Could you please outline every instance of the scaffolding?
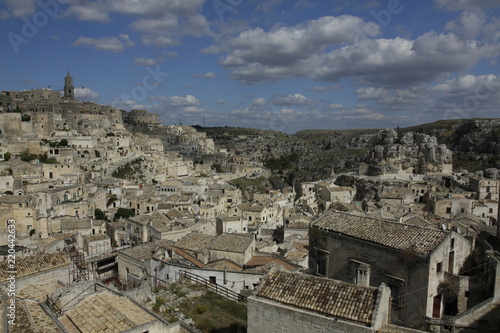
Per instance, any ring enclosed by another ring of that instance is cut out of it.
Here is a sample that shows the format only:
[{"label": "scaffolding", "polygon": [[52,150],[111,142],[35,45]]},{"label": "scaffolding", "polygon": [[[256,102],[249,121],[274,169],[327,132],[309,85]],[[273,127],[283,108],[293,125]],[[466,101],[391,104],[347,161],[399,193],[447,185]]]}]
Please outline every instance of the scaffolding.
[{"label": "scaffolding", "polygon": [[74,245],[69,251],[72,264],[71,265],[69,275],[70,273],[70,281],[74,282],[87,281],[89,280],[89,273],[87,265],[83,251],[78,250]]}]

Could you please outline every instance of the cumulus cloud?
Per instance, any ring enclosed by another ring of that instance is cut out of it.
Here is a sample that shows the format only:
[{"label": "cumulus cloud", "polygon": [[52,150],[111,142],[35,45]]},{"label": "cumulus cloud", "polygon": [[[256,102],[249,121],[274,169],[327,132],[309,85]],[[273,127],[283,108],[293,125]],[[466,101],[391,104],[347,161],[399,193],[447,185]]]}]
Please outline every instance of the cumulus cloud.
[{"label": "cumulus cloud", "polygon": [[15,17],[27,17],[28,15],[32,15],[35,11],[36,7],[36,3],[35,0],[6,0],[3,2],[5,2],[10,13]]},{"label": "cumulus cloud", "polygon": [[134,42],[126,34],[122,34],[117,37],[106,37],[96,38],[84,37],[80,36],[73,44],[73,46],[91,46],[99,50],[107,51],[116,53],[124,51],[125,47],[130,47],[134,46]]},{"label": "cumulus cloud", "polygon": [[462,10],[479,9],[483,8],[483,9],[496,7],[500,7],[500,3],[496,0],[435,0],[439,7],[445,8],[451,10]]},{"label": "cumulus cloud", "polygon": [[182,96],[162,97],[151,97],[150,100],[163,101],[161,102],[165,105],[172,106],[197,106],[201,104],[201,103],[198,98],[192,95],[186,95]]},{"label": "cumulus cloud", "polygon": [[[481,60],[497,56],[500,50],[500,45],[468,40],[478,33],[469,29],[469,36],[460,36],[453,32],[445,33],[428,32],[413,40],[399,37],[391,39],[381,38],[360,38],[360,34],[366,26],[365,22],[359,18],[347,15],[336,17],[328,16],[289,27],[280,27],[267,32],[260,28],[250,29],[242,32],[237,36],[211,46],[202,51],[209,53],[224,53],[219,59],[220,64],[231,71],[231,77],[246,83],[256,83],[291,78],[304,77],[319,81],[336,82],[344,78],[355,78],[360,84],[372,86],[395,87],[410,87],[442,79],[451,73],[465,71]],[[481,19],[480,14],[465,16],[461,19],[470,27],[477,26]],[[448,30],[458,30],[459,23],[449,23]],[[376,32],[374,36],[379,33],[379,27],[372,23]]]},{"label": "cumulus cloud", "polygon": [[485,14],[481,12],[477,11],[464,11],[458,18],[454,20],[449,22],[445,25],[445,29],[456,33],[461,39],[466,40],[472,40],[477,38],[480,34],[482,29],[485,24],[487,19]]},{"label": "cumulus cloud", "polygon": [[271,98],[272,105],[287,106],[293,105],[296,106],[310,106],[316,104],[318,101],[308,98],[301,94],[297,93],[296,94],[288,95],[276,95]]},{"label": "cumulus cloud", "polygon": [[219,105],[226,105],[228,102],[227,101],[223,99],[220,99],[215,102]]},{"label": "cumulus cloud", "polygon": [[322,86],[316,86],[314,87],[309,89],[310,91],[317,92],[324,92],[328,91],[328,87]]},{"label": "cumulus cloud", "polygon": [[158,62],[157,60],[150,58],[135,58],[134,60],[134,64],[140,66],[154,66],[159,63]]},{"label": "cumulus cloud", "polygon": [[147,45],[153,45],[163,47],[169,45],[177,45],[180,37],[184,35],[189,35],[199,37],[208,34],[210,30],[209,25],[205,17],[200,14],[204,0],[165,1],[163,0],[147,0],[138,2],[134,0],[111,0],[109,3],[111,10],[123,14],[137,16],[139,18],[130,24],[132,29],[140,33],[142,42]]},{"label": "cumulus cloud", "polygon": [[200,78],[212,79],[215,79],[216,75],[211,71],[209,71],[209,72],[201,74],[197,74],[193,76],[195,77]]},{"label": "cumulus cloud", "polygon": [[378,109],[387,112],[399,111],[406,114],[412,123],[428,122],[441,119],[448,119],[478,117],[497,117],[500,106],[500,76],[492,75],[463,75],[429,86],[420,86],[409,89],[397,89],[375,88],[371,87],[358,89],[356,92],[358,100],[375,102]]},{"label": "cumulus cloud", "polygon": [[74,90],[74,95],[76,100],[83,101],[97,102],[99,96],[98,93],[97,93],[90,89],[85,87],[75,87]]},{"label": "cumulus cloud", "polygon": [[257,106],[262,106],[266,104],[266,99],[262,98],[255,98],[252,104],[252,105]]},{"label": "cumulus cloud", "polygon": [[78,20],[83,21],[87,21],[108,22],[110,19],[109,15],[106,10],[106,6],[104,2],[100,1],[92,2],[92,5],[84,4],[80,2],[76,2],[70,5],[69,7],[63,14],[64,17],[75,16]]},{"label": "cumulus cloud", "polygon": [[342,104],[331,104],[329,105],[324,109],[329,110],[341,109],[344,108],[344,105]]}]

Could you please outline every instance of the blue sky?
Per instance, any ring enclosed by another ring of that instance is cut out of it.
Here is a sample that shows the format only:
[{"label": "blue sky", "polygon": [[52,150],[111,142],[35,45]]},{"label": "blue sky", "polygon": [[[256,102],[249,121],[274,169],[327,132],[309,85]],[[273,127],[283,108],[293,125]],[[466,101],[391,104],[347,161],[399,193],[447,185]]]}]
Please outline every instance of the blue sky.
[{"label": "blue sky", "polygon": [[500,51],[500,2],[496,0],[372,0],[365,1],[311,0],[93,0],[0,0],[1,54],[0,90],[20,90],[47,87],[61,91],[67,70],[72,71],[78,99],[113,105],[121,109],[143,108],[159,113],[162,123],[204,124],[211,126],[238,126],[280,130],[289,133],[308,128],[328,129],[401,127],[449,118],[499,117],[500,103],[499,55]]}]

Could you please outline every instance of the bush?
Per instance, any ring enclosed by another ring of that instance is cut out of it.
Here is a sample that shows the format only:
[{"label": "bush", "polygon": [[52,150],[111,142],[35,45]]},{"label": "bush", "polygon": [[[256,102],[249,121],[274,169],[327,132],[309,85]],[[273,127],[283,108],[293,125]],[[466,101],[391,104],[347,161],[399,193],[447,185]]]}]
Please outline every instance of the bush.
[{"label": "bush", "polygon": [[208,306],[204,305],[198,305],[195,310],[198,314],[202,314],[206,312],[208,310]]},{"label": "bush", "polygon": [[156,300],[155,304],[153,305],[152,310],[157,313],[160,312],[161,307],[165,305],[167,302],[167,300],[161,297],[157,297]]}]

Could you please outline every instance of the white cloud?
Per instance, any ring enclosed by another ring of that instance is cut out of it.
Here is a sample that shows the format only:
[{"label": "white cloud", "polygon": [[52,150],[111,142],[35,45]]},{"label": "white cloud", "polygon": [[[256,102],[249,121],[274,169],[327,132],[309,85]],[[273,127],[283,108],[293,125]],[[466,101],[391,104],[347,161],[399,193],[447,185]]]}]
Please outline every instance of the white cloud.
[{"label": "white cloud", "polygon": [[97,102],[99,96],[98,93],[97,93],[90,89],[85,87],[75,87],[74,90],[74,95],[76,100],[83,101]]},{"label": "white cloud", "polygon": [[[381,38],[375,39],[359,37],[366,25],[360,18],[345,15],[337,17],[324,17],[290,27],[282,27],[266,32],[260,28],[251,29],[240,33],[237,37],[228,39],[203,50],[209,53],[219,52],[225,54],[219,58],[220,64],[230,70],[232,78],[247,83],[254,83],[279,80],[289,78],[309,78],[313,80],[328,82],[337,82],[344,78],[355,78],[362,85],[392,87],[410,87],[443,79],[451,73],[465,71],[483,59],[494,58],[499,54],[500,45],[471,40],[465,40],[452,32],[448,33],[427,32],[414,40],[399,37],[388,39]],[[463,19],[471,27],[476,26],[481,19],[479,15]],[[458,29],[455,23],[450,23],[449,29]],[[471,28],[469,38],[477,34]]]},{"label": "white cloud", "polygon": [[328,87],[324,86],[316,86],[308,90],[315,92],[324,92],[328,91]]},{"label": "white cloud", "polygon": [[33,14],[35,12],[36,8],[36,4],[35,0],[5,0],[4,2],[6,3],[7,7],[11,14],[15,17],[26,17]]},{"label": "white cloud", "polygon": [[480,34],[482,29],[486,22],[486,16],[484,13],[477,11],[464,11],[458,18],[454,20],[449,22],[445,25],[445,29],[456,33],[461,39],[466,40],[472,40],[477,38]]},{"label": "white cloud", "polygon": [[266,99],[262,98],[255,98],[252,104],[252,105],[257,106],[262,106],[266,104]]},{"label": "white cloud", "polygon": [[277,105],[288,106],[292,105],[297,106],[309,106],[314,104],[318,102],[317,101],[313,99],[308,98],[301,94],[297,93],[296,94],[288,95],[276,95],[272,97],[271,101],[273,105]]},{"label": "white cloud", "polygon": [[5,10],[1,10],[0,13],[0,20],[5,20],[9,18],[10,18],[10,14],[6,11]]},{"label": "white cloud", "polygon": [[215,79],[216,77],[216,75],[211,71],[209,71],[209,72],[201,74],[197,74],[193,76],[195,77],[200,78],[212,79]]},{"label": "white cloud", "polygon": [[106,7],[104,3],[100,1],[94,1],[91,5],[87,4],[87,5],[77,2],[71,5],[63,14],[64,17],[71,16],[76,16],[77,19],[81,21],[87,21],[108,22],[110,19],[109,15],[107,12]]},{"label": "white cloud", "polygon": [[434,0],[440,7],[445,8],[451,10],[465,10],[485,8],[500,7],[500,3],[496,0]]},{"label": "white cloud", "polygon": [[215,102],[219,105],[226,105],[228,102],[227,101],[223,99],[220,99]]},{"label": "white cloud", "polygon": [[158,62],[157,60],[150,58],[135,58],[134,60],[134,64],[140,66],[155,66]]},{"label": "white cloud", "polygon": [[161,101],[164,105],[173,106],[197,106],[201,104],[201,103],[198,98],[192,95],[184,95],[184,96],[162,97],[151,97],[150,100],[154,100]]},{"label": "white cloud", "polygon": [[134,42],[126,34],[122,34],[117,37],[108,37],[94,38],[84,37],[80,36],[73,44],[73,46],[91,46],[99,50],[108,51],[116,53],[121,52],[126,48],[124,47],[130,47],[134,46]]},{"label": "white cloud", "polygon": [[340,109],[344,108],[344,105],[342,104],[331,104],[326,107],[326,110],[331,110]]}]

